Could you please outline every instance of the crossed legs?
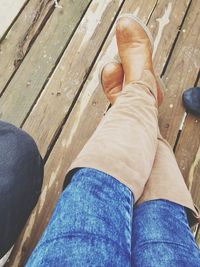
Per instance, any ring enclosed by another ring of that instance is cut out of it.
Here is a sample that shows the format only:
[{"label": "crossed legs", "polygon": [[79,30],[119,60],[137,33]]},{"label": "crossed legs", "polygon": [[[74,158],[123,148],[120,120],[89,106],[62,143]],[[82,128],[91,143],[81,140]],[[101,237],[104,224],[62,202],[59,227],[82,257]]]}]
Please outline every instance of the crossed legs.
[{"label": "crossed legs", "polygon": [[[118,47],[125,77],[125,87],[118,92],[120,85],[114,80],[105,79],[104,73],[109,78],[116,76],[103,71],[102,78],[103,85],[107,84],[105,90],[113,105],[68,171],[74,170],[71,181],[59,200],[49,224],[27,264],[27,266],[79,266],[163,266],[199,266],[199,251],[189,229],[184,206],[196,213],[191,197],[185,186],[174,157],[167,143],[159,134],[157,114],[157,108],[160,102],[160,90],[154,74],[152,62],[152,52],[148,37],[139,24],[123,18],[117,25],[117,35]],[[174,188],[179,189],[181,194],[175,192]],[[112,90],[107,90],[110,84]],[[118,65],[117,73],[121,67]]]}]

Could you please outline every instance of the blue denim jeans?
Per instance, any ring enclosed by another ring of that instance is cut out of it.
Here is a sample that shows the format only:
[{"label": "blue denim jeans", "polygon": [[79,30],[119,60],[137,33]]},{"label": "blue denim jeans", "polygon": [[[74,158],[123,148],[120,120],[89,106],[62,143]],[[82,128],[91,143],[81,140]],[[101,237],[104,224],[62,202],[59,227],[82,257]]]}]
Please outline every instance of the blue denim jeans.
[{"label": "blue denim jeans", "polygon": [[200,253],[190,229],[188,225],[185,209],[181,206],[165,200],[158,200],[146,202],[142,204],[138,207],[134,207],[134,197],[132,193],[129,189],[114,178],[97,170],[87,168],[83,168],[76,171],[71,181],[60,197],[52,217],[43,235],[28,261],[26,267],[55,266],[59,267],[98,266],[106,266],[123,267],[128,266],[151,267],[167,267],[172,266],[189,267],[195,267],[200,266]]}]

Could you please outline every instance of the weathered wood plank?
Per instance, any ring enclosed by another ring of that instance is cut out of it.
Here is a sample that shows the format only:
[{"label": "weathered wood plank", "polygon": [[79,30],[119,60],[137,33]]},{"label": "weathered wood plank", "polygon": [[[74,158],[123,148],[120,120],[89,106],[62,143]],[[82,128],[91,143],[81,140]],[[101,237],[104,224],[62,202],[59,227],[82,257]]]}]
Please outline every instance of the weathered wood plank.
[{"label": "weathered wood plank", "polygon": [[36,38],[39,33],[43,27],[51,12],[53,12],[53,5],[54,5],[52,0],[30,0],[7,34],[4,40],[0,44],[0,95],[13,74],[19,66],[30,47],[32,43]]},{"label": "weathered wood plank", "polygon": [[[200,119],[190,114],[187,114],[185,120],[183,124],[183,128],[180,135],[176,148],[175,153],[180,169],[184,177],[186,183],[188,187],[191,192],[194,202],[200,208],[200,179],[199,181],[200,173]],[[200,82],[199,80],[198,86],[200,86]]]},{"label": "weathered wood plank", "polygon": [[[111,1],[101,1],[95,0],[89,8],[63,55],[55,71],[52,75],[41,96],[34,107],[23,127],[23,129],[30,133],[37,141],[41,154],[44,156],[50,143],[51,143],[55,133],[61,124],[68,111],[90,68],[101,47],[102,43],[117,12],[123,0]],[[50,120],[52,124],[48,124]],[[59,110],[59,113],[54,111]]]},{"label": "weathered wood plank", "polygon": [[[28,223],[27,222],[27,227],[21,237],[21,239],[15,249],[15,254],[17,250],[17,253],[14,260],[12,260],[9,266],[12,266],[13,262],[16,264],[22,264],[29,253],[37,241],[48,221],[50,217],[55,203],[57,199],[60,192],[65,171],[68,166],[69,162],[66,162],[66,158],[68,153],[72,152],[72,147],[70,146],[72,139],[67,139],[67,142],[69,142],[69,146],[65,143],[66,139],[62,137],[56,147],[56,151],[52,155],[51,160],[49,160],[45,169],[45,175],[43,188],[43,192],[38,203],[36,208],[33,213]],[[95,89],[97,89],[98,82],[97,68],[95,68],[95,76],[92,74],[89,79],[87,85],[87,90],[79,101],[77,102],[82,105],[78,107],[83,111],[87,108],[87,104],[89,104],[91,113],[94,119],[99,116],[99,120],[102,115],[98,116],[97,103],[93,102],[94,111],[91,109],[91,105],[87,102]],[[139,12],[140,17],[145,21],[151,13],[155,5],[155,1],[143,1],[142,6],[140,0],[135,1],[126,1],[123,7],[123,12]],[[100,57],[104,60],[108,57],[116,55],[116,50],[113,45],[114,41],[112,42],[113,31],[112,32],[102,51]],[[83,130],[83,135],[76,140],[76,144],[80,143],[82,147],[82,138],[85,143],[85,138],[88,134],[84,127],[80,130]],[[78,113],[75,121],[71,121],[71,130],[73,130],[73,123],[75,132],[79,118],[79,114]],[[54,162],[55,159],[56,163],[51,167],[49,162]],[[26,255],[22,256],[21,254],[25,249]],[[60,160],[63,159],[63,161],[59,162],[56,160],[57,156]],[[101,101],[106,107],[105,99]],[[68,147],[67,154],[63,152],[66,151],[66,147]],[[92,128],[94,127],[94,122],[92,122]],[[107,51],[105,57],[105,50]],[[66,131],[67,126],[66,124],[65,131]],[[98,98],[98,101],[102,100]],[[89,133],[91,128],[89,127]],[[53,192],[51,197],[52,190]],[[99,69],[99,62],[98,67]]]},{"label": "weathered wood plank", "polygon": [[197,8],[198,4],[198,1],[192,1],[189,12],[187,16],[181,32],[177,43],[174,49],[170,62],[169,66],[166,71],[164,75],[163,79],[167,87],[166,95],[165,100],[160,110],[160,115],[159,122],[162,135],[169,141],[172,146],[174,146],[176,139],[182,120],[184,113],[184,109],[182,105],[181,96],[184,89],[193,85],[196,77],[199,70],[200,54],[200,26],[199,22],[200,16],[200,9]]},{"label": "weathered wood plank", "polygon": [[[200,119],[190,114],[187,114],[183,126],[176,148],[175,153],[178,164],[183,175],[186,183],[192,195],[193,200],[196,205],[200,208],[200,185],[199,181],[200,173]],[[197,242],[200,246],[200,232],[198,229],[196,237]]]},{"label": "weathered wood plank", "polygon": [[0,100],[0,119],[10,122],[18,126],[20,126],[43,87],[47,78],[50,74],[68,42],[73,32],[83,13],[91,0],[82,0],[77,2],[73,1],[67,1],[61,0],[60,3],[63,8],[56,8],[52,15],[49,19],[39,36],[17,71]]},{"label": "weathered wood plank", "polygon": [[1,0],[0,13],[0,39],[1,39],[15,18],[26,3],[29,0],[14,0],[16,1],[10,0]]},{"label": "weathered wood plank", "polygon": [[200,225],[199,225],[197,230],[196,237],[196,241],[200,248]]},{"label": "weathered wood plank", "polygon": [[[101,30],[104,29],[104,23],[108,23],[106,22],[103,14],[103,20],[96,28],[92,28],[91,36],[92,42],[88,39],[84,47],[80,41],[84,26],[82,26],[77,34],[77,38],[74,37],[62,58],[55,72],[52,76],[44,91],[23,127],[28,132],[36,139],[43,157],[46,153],[49,145],[52,141],[54,137],[54,134],[60,126],[67,113],[80,86],[84,80],[84,76],[89,68],[89,64],[97,51],[92,49],[95,42],[95,46],[97,49],[102,38]],[[155,67],[158,73],[161,73],[164,64],[170,52],[171,46],[177,33],[177,29],[181,23],[182,19],[190,1],[187,0],[183,1],[173,1],[173,3],[160,3],[157,5],[156,12],[154,12],[151,19],[150,28],[155,39],[155,51],[154,55],[155,59]],[[137,7],[136,12],[141,7],[141,3],[136,3]],[[169,23],[170,18],[170,27],[166,27]],[[58,108],[60,112],[55,112]],[[49,125],[48,121],[51,121],[51,125]],[[130,12],[128,8],[126,12]],[[79,54],[75,53],[79,50]],[[101,6],[106,5],[102,3]],[[175,25],[172,28],[171,25]],[[69,62],[71,64],[65,64]]]},{"label": "weathered wood plank", "polygon": [[[194,171],[198,164],[198,151],[200,144],[200,119],[188,114],[185,120],[183,129],[180,136],[176,149],[175,153],[177,161],[179,165],[181,171],[185,179],[185,181],[189,189],[191,190],[192,186],[196,180],[194,176],[195,172],[198,176],[196,178],[200,176],[200,172],[198,174]],[[200,199],[199,200],[199,205],[200,203]],[[199,188],[196,189],[199,190]],[[200,194],[199,197],[200,198]]]}]

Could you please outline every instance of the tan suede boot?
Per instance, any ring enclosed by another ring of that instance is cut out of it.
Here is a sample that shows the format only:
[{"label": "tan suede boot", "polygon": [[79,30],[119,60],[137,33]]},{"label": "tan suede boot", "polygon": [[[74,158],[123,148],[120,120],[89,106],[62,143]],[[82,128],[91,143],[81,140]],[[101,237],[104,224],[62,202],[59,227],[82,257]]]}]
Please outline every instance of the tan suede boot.
[{"label": "tan suede boot", "polygon": [[107,63],[102,69],[100,73],[100,77],[102,86],[105,94],[109,102],[113,105],[120,93],[121,93],[122,89],[124,74],[123,68],[121,64],[113,61],[114,62]]},{"label": "tan suede boot", "polygon": [[[125,86],[112,107],[97,128],[93,135],[85,146],[69,169],[69,171],[81,167],[87,167],[94,168],[109,174],[123,183],[131,189],[134,195],[136,201],[141,198],[146,184],[151,173],[157,149],[158,141],[158,134],[157,103],[158,91],[157,82],[153,71],[152,60],[152,52],[148,35],[137,21],[138,20],[122,18],[117,22],[117,41],[122,64],[125,72]],[[189,208],[195,212],[190,196],[190,202],[186,196],[185,202],[189,203]],[[158,183],[156,192],[162,193]]]},{"label": "tan suede boot", "polygon": [[[191,226],[195,224],[200,221],[199,216],[197,211],[194,212],[194,207],[191,196],[187,188],[181,173],[179,169],[173,152],[169,144],[165,141],[159,133],[158,138],[158,144],[157,148],[156,155],[151,173],[149,178],[146,184],[142,195],[135,205],[139,205],[148,200],[163,199],[171,201],[186,207],[189,221],[189,223]],[[106,65],[102,72],[102,84],[105,95],[112,105],[114,104],[123,86],[123,78],[124,74],[123,69],[121,64],[111,63]]]}]

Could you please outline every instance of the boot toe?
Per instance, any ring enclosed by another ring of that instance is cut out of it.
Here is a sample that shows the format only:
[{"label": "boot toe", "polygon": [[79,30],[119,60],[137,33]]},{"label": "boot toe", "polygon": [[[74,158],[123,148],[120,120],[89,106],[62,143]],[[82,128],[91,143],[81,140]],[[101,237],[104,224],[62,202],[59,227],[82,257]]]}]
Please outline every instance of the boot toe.
[{"label": "boot toe", "polygon": [[142,26],[135,20],[130,17],[123,17],[119,18],[116,24],[116,31],[117,39],[120,40],[121,40],[126,43],[132,42],[134,41],[141,42],[141,41],[146,43],[146,42],[150,41],[148,36],[146,32]]}]

